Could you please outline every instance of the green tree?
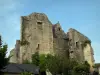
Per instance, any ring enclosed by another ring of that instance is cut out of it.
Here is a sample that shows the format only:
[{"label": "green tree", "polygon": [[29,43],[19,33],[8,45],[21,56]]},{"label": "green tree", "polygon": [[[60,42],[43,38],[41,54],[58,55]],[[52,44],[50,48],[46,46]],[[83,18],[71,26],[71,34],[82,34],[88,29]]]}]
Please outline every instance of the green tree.
[{"label": "green tree", "polygon": [[45,54],[41,54],[39,57],[39,62],[40,60],[39,64],[40,70],[41,72],[46,71],[46,63],[47,63],[46,59],[46,55]]},{"label": "green tree", "polygon": [[90,66],[86,60],[84,63],[79,63],[74,59],[67,59],[64,57],[63,57],[56,55],[46,54],[48,55],[42,54],[39,55],[38,53],[34,53],[36,54],[33,54],[32,59],[32,63],[40,67],[40,70],[41,74],[39,75],[45,75],[46,68],[47,69],[53,74],[62,74],[63,72],[63,75],[88,75],[89,73]]},{"label": "green tree", "polygon": [[48,53],[46,60],[47,58],[46,62],[47,60],[47,69],[53,74],[61,74],[62,72],[62,62],[60,57],[56,55],[54,56],[53,56],[49,54]]},{"label": "green tree", "polygon": [[21,73],[21,75],[34,75],[32,73],[28,72],[25,72]]},{"label": "green tree", "polygon": [[9,56],[7,59],[6,55],[7,51],[7,45],[5,43],[3,46],[2,42],[1,37],[0,35],[0,75],[1,75],[2,71],[1,73],[2,68],[3,70],[6,65],[7,65],[10,58]]},{"label": "green tree", "polygon": [[39,53],[37,51],[36,53],[32,55],[32,64],[36,64],[34,65],[39,66]]},{"label": "green tree", "polygon": [[23,61],[23,64],[31,64],[31,62],[26,59],[26,60]]},{"label": "green tree", "polygon": [[46,55],[45,54],[41,54],[40,56],[39,54],[39,63],[40,71],[40,75],[46,75],[46,62],[47,64]]},{"label": "green tree", "polygon": [[73,69],[75,75],[89,75],[90,70],[90,66],[86,60],[84,63],[81,63],[75,66]]},{"label": "green tree", "polygon": [[73,59],[68,59],[64,58],[63,61],[63,65],[62,63],[63,67],[63,74],[66,75],[72,75],[73,74],[73,70],[74,66],[75,66],[79,63],[77,62]]}]

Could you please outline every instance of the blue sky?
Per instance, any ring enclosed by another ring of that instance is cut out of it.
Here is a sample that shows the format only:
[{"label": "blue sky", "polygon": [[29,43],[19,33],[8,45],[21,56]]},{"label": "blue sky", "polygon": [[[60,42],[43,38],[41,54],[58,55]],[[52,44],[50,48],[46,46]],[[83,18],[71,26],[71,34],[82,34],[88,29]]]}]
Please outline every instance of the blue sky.
[{"label": "blue sky", "polygon": [[91,39],[93,48],[94,50],[94,54],[95,62],[100,62],[100,33],[99,35],[100,29],[100,0],[0,0],[0,34],[2,35],[3,41],[7,43],[9,47],[8,48],[8,52],[13,48],[14,48],[16,40],[19,39],[20,39],[20,16],[23,16],[31,14],[33,12],[41,12],[46,14],[51,22],[54,24],[58,22],[59,21],[64,31],[67,32],[69,28],[74,28],[76,29]]}]

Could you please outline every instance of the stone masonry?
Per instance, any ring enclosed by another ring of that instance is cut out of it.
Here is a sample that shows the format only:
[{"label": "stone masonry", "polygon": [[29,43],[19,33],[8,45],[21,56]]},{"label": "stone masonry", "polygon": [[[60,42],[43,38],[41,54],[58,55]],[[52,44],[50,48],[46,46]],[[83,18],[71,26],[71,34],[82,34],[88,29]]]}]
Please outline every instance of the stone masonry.
[{"label": "stone masonry", "polygon": [[[67,33],[66,33],[63,31],[59,22],[55,24],[52,24],[49,20],[47,16],[43,13],[33,13],[27,16],[22,16],[21,19],[21,34],[19,42],[18,40],[16,41],[15,52],[16,56],[17,60],[16,58],[17,63],[22,63],[24,59],[25,61],[27,58],[30,62],[31,61],[31,57],[35,52],[39,52],[39,54],[49,54],[47,53],[54,54],[58,54],[58,55],[66,57],[66,59],[68,58],[72,58],[76,59],[80,62],[85,61],[85,60],[89,62],[90,65],[91,63],[91,67],[93,66],[94,62],[93,54],[94,56],[93,50],[91,46],[91,41],[85,36],[76,30],[71,28],[69,29]],[[12,61],[15,62],[15,60]]]},{"label": "stone masonry", "polygon": [[34,14],[30,14],[29,16],[22,16],[21,19],[21,38],[20,42],[21,40],[20,53],[20,61],[22,61],[26,59],[30,59],[31,62],[31,55],[38,51],[40,54],[45,54],[49,53],[52,54],[53,52],[53,39],[52,24],[48,19],[46,15],[41,13],[42,14],[36,13],[32,13]]},{"label": "stone masonry", "polygon": [[79,62],[88,61],[88,63],[89,63],[91,68],[90,69],[92,72],[93,70],[94,63],[94,59],[93,54],[94,56],[93,48],[91,46],[91,40],[89,40],[89,38],[85,36],[76,30],[71,28],[70,28],[68,33],[69,37],[69,42],[70,44],[69,45],[70,49],[69,47],[69,52],[70,58],[73,58],[78,60]]}]

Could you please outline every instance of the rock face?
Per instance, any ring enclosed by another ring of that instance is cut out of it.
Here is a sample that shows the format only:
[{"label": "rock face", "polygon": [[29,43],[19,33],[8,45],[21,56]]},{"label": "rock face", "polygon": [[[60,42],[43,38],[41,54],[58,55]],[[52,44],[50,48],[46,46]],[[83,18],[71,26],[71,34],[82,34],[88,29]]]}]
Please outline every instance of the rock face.
[{"label": "rock face", "polygon": [[39,54],[49,54],[47,53],[54,54],[58,54],[58,55],[66,57],[66,59],[68,58],[72,58],[76,59],[80,62],[82,62],[86,60],[92,65],[94,64],[93,51],[92,47],[91,46],[91,41],[85,36],[76,30],[71,28],[69,30],[67,33],[64,32],[61,27],[59,23],[59,22],[55,24],[52,24],[48,19],[46,15],[42,13],[33,13],[27,16],[22,16],[21,19],[21,34],[20,41],[16,41],[15,52],[16,50],[16,56],[18,63],[22,63],[22,61],[27,59],[31,61],[31,57],[35,52],[39,52]]}]

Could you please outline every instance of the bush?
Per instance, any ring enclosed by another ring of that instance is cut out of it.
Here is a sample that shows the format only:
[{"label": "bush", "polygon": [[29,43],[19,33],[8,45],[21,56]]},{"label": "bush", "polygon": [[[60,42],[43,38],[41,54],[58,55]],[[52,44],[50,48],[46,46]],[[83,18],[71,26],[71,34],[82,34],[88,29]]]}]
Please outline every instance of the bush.
[{"label": "bush", "polygon": [[32,55],[32,63],[40,67],[40,71],[42,74],[40,75],[44,75],[44,73],[46,70],[47,69],[53,74],[62,74],[63,72],[63,75],[88,75],[89,74],[90,66],[88,63],[88,62],[85,61],[84,63],[78,63],[76,60],[72,59],[67,59],[63,57],[63,58],[60,56],[56,55],[54,56],[50,54],[44,55],[45,54],[38,55],[40,54],[36,53]]},{"label": "bush", "polygon": [[34,75],[32,73],[28,72],[25,72],[21,73],[21,75]]}]

